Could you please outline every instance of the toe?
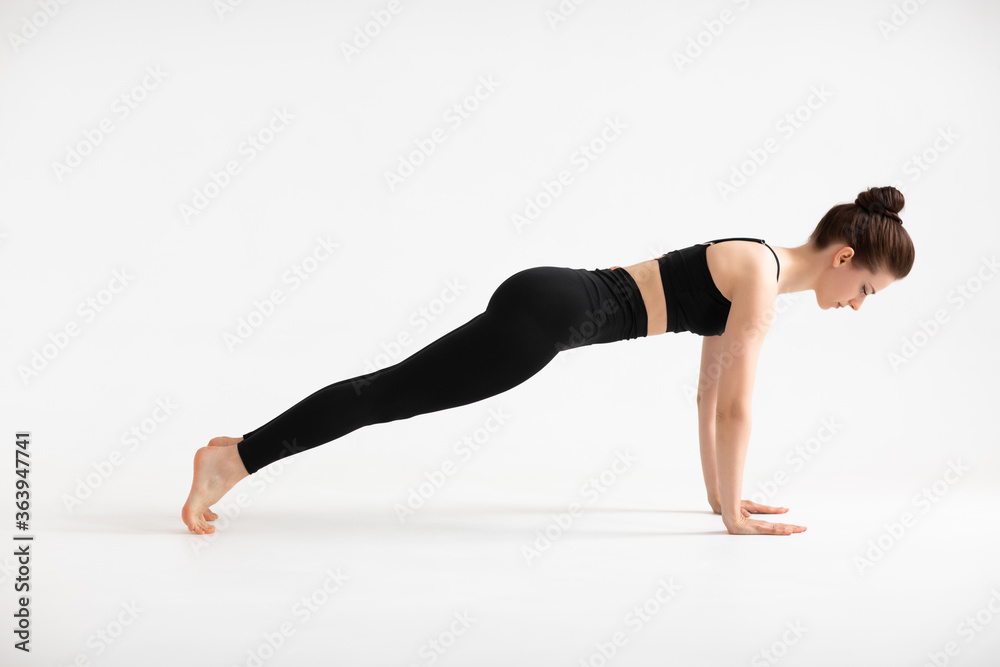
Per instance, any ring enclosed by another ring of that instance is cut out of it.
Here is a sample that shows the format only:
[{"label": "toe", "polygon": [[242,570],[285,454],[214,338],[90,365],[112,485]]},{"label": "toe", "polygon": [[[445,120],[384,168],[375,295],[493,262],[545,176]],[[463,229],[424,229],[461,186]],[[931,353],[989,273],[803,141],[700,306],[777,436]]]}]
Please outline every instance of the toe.
[{"label": "toe", "polygon": [[209,521],[213,521],[217,519],[218,515],[209,509],[204,512],[203,515],[204,519]]}]

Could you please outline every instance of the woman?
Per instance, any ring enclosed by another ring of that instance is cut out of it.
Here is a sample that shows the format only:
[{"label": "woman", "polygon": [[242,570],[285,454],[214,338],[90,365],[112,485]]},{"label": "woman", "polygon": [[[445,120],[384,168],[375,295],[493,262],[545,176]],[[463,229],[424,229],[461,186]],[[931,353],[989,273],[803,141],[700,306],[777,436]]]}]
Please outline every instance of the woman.
[{"label": "woman", "polygon": [[768,246],[762,239],[728,238],[697,244],[631,266],[592,270],[545,266],[525,269],[507,278],[493,293],[484,312],[405,359],[384,369],[338,382],[317,391],[267,423],[239,438],[216,437],[195,454],[193,484],[181,516],[191,532],[213,533],[216,514],[209,509],[240,480],[269,463],[335,439],[366,425],[388,422],[479,401],[512,388],[538,372],[562,350],[684,330],[704,336],[697,399],[702,462],[709,503],[731,534],[789,535],[806,527],[751,519],[752,513],[781,513],[788,510],[741,500],[743,468],[750,435],[752,391],[759,352],[772,318],[778,294],[812,289],[821,308],[861,307],[868,295],[875,295],[910,272],[916,252],[898,214],[905,204],[902,193],[890,186],[861,192],[853,204],[836,205],[822,218],[804,245],[788,248]]}]

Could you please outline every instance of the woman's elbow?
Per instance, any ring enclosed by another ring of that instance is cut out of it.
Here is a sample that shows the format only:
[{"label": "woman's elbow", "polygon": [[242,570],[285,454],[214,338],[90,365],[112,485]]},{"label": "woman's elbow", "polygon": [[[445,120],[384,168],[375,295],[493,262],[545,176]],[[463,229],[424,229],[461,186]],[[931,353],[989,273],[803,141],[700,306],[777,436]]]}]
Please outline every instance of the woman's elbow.
[{"label": "woman's elbow", "polygon": [[715,411],[716,417],[716,421],[728,422],[743,421],[749,421],[751,417],[751,405],[747,402],[741,402],[737,403],[718,404]]}]

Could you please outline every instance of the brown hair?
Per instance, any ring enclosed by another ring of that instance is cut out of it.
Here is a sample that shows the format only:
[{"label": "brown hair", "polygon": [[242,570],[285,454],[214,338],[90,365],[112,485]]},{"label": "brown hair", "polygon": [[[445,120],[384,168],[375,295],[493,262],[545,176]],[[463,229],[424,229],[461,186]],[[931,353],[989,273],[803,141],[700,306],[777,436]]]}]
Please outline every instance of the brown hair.
[{"label": "brown hair", "polygon": [[820,250],[837,243],[850,246],[855,252],[852,261],[858,268],[877,273],[885,269],[898,280],[907,276],[911,269],[915,258],[914,245],[898,214],[905,204],[903,194],[894,186],[868,188],[861,192],[852,204],[839,204],[831,208],[819,222],[809,238]]}]

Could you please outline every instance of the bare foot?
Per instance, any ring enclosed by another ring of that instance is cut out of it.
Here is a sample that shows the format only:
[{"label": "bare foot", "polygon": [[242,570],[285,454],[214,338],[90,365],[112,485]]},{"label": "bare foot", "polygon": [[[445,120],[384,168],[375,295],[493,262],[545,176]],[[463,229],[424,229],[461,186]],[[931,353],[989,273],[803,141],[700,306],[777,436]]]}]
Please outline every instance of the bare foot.
[{"label": "bare foot", "polygon": [[208,444],[208,446],[223,447],[236,445],[244,439],[243,437],[236,438],[230,437],[220,436],[211,439]]},{"label": "bare foot", "polygon": [[[224,447],[236,445],[244,439],[242,436],[238,438],[221,436],[210,439],[208,446]],[[203,514],[204,520],[213,521],[217,519],[218,515],[208,508]]]},{"label": "bare foot", "polygon": [[231,446],[238,443],[243,438],[213,438],[209,445],[198,450],[194,458],[194,473],[191,491],[182,509],[182,518],[190,531],[198,534],[213,533],[215,528],[207,522],[219,517],[208,508],[218,501],[239,481],[248,475],[237,450]]}]

